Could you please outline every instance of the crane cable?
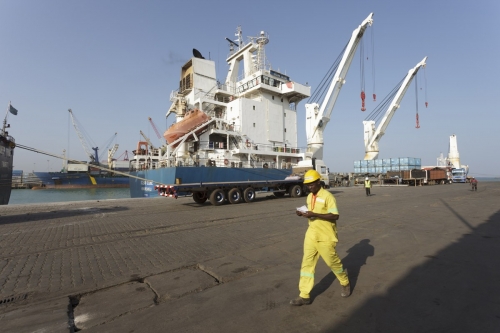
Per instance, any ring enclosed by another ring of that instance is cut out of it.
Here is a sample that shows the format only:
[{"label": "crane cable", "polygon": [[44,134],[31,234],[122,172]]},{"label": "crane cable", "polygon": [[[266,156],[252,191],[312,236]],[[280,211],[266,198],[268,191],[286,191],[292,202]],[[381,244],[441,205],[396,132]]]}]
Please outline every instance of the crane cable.
[{"label": "crane cable", "polygon": [[386,111],[390,103],[401,86],[404,80],[404,78],[403,78],[384,99],[383,99],[365,119],[365,121],[372,120],[376,122],[378,122],[382,117],[384,111]]},{"label": "crane cable", "polygon": [[426,71],[426,67],[424,67],[424,82],[425,98],[425,105],[427,109],[428,106],[427,89],[427,82]]},{"label": "crane cable", "polygon": [[373,26],[370,30],[371,37],[372,55],[371,61],[372,69],[373,90],[373,102],[376,102],[376,94],[375,75],[375,48],[374,43],[375,45],[374,36],[374,28]]},{"label": "crane cable", "polygon": [[418,75],[416,75],[415,78],[415,88],[416,106],[416,127],[417,129],[420,128],[419,120],[418,107]]},{"label": "crane cable", "polygon": [[117,174],[131,178],[149,182],[153,182],[159,185],[169,185],[162,183],[149,179],[132,175],[127,173],[114,170],[100,166],[101,165],[92,164],[80,161],[69,159],[63,156],[58,155],[47,152],[42,151],[35,148],[30,147],[19,144],[16,143],[16,148],[24,149],[30,151],[44,155],[61,159],[71,163],[85,165],[97,168],[99,169]]},{"label": "crane cable", "polygon": [[331,66],[326,75],[322,79],[320,83],[311,96],[307,101],[307,104],[318,103],[323,100],[326,94],[329,87],[330,83],[333,78],[342,58],[343,53],[344,54],[348,44],[346,44],[343,49],[340,53],[337,58]]},{"label": "crane cable", "polygon": [[360,77],[361,91],[360,95],[362,103],[361,110],[362,111],[366,111],[365,102],[366,95],[365,94],[365,82],[364,61],[364,40],[362,40],[359,45],[360,49]]}]

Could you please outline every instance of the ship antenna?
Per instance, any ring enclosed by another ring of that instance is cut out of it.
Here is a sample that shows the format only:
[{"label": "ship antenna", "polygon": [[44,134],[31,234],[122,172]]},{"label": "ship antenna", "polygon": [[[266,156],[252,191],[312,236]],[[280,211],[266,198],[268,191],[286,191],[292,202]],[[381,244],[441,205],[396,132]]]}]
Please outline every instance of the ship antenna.
[{"label": "ship antenna", "polygon": [[269,36],[263,31],[261,31],[260,36],[256,38],[256,43],[258,44],[257,59],[257,65],[256,63],[257,70],[264,70],[266,66],[265,45],[269,43]]},{"label": "ship antenna", "polygon": [[238,39],[239,49],[240,49],[244,46],[244,42],[243,40],[241,26],[239,26],[237,27],[237,31],[235,35],[235,36],[239,38]]}]

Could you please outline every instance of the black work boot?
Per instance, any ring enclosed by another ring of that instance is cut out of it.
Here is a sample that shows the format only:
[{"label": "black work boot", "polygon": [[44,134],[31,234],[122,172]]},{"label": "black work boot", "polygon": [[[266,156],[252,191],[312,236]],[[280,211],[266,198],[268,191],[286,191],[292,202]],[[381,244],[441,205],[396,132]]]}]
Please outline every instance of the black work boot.
[{"label": "black work boot", "polygon": [[[350,283],[346,284],[348,285],[342,286],[341,296],[344,298],[349,297],[351,293]],[[348,274],[348,273],[347,269],[344,269],[344,270],[347,276]]]},{"label": "black work boot", "polygon": [[350,296],[351,292],[350,284],[345,285],[347,286],[342,286],[341,296],[345,298]]},{"label": "black work boot", "polygon": [[309,305],[311,304],[311,302],[310,298],[305,298],[299,297],[290,301],[290,305],[296,306]]}]

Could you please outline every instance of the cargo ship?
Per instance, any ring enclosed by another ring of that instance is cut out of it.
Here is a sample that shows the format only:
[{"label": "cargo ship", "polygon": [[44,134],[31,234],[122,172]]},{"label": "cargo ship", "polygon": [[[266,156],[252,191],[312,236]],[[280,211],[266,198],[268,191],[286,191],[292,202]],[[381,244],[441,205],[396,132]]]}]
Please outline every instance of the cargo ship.
[{"label": "cargo ship", "polygon": [[[121,174],[116,174],[110,171],[105,171],[85,164],[69,163],[66,170],[59,172],[34,172],[35,175],[41,183],[41,186],[33,187],[33,189],[63,189],[68,188],[72,189],[85,188],[129,188],[129,181],[128,177]],[[128,167],[126,170],[116,170],[121,172],[128,171]]]},{"label": "cargo ship", "polygon": [[229,69],[223,83],[217,79],[215,61],[204,58],[199,50],[193,49],[193,56],[181,67],[179,87],[170,94],[171,105],[166,115],[176,116],[176,122],[163,134],[167,144],[155,150],[145,142],[140,142],[131,161],[131,174],[143,179],[130,178],[131,197],[154,197],[159,195],[154,188],[155,184],[171,184],[208,182],[274,180],[284,179],[292,173],[292,167],[304,159],[304,149],[298,147],[297,118],[298,103],[311,95],[310,87],[292,81],[288,75],[271,68],[266,57],[265,48],[269,41],[268,35],[262,31],[258,36],[243,40],[241,28],[237,27],[236,42],[226,38],[229,44],[229,55],[226,59]]},{"label": "cargo ship", "polygon": [[[7,124],[7,114],[3,122],[2,130],[0,134],[0,205],[7,205],[9,202],[11,193],[12,183],[13,160],[15,145],[15,141],[13,137],[5,130],[11,126]],[[10,112],[17,115],[17,110],[12,107],[9,102],[9,105],[7,113]]]}]

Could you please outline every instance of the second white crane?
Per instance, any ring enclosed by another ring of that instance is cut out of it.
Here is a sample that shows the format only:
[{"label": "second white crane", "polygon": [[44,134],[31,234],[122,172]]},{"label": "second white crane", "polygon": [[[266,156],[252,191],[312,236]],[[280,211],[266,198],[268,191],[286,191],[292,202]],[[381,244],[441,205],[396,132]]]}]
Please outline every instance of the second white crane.
[{"label": "second white crane", "polygon": [[376,130],[375,127],[375,120],[371,120],[363,121],[364,129],[365,156],[364,159],[369,160],[377,159],[379,154],[379,141],[385,133],[386,129],[395,113],[400,106],[401,101],[409,86],[420,68],[425,66],[427,57],[426,57],[414,67],[407,72],[408,73],[402,82],[390,105],[384,115]]}]

